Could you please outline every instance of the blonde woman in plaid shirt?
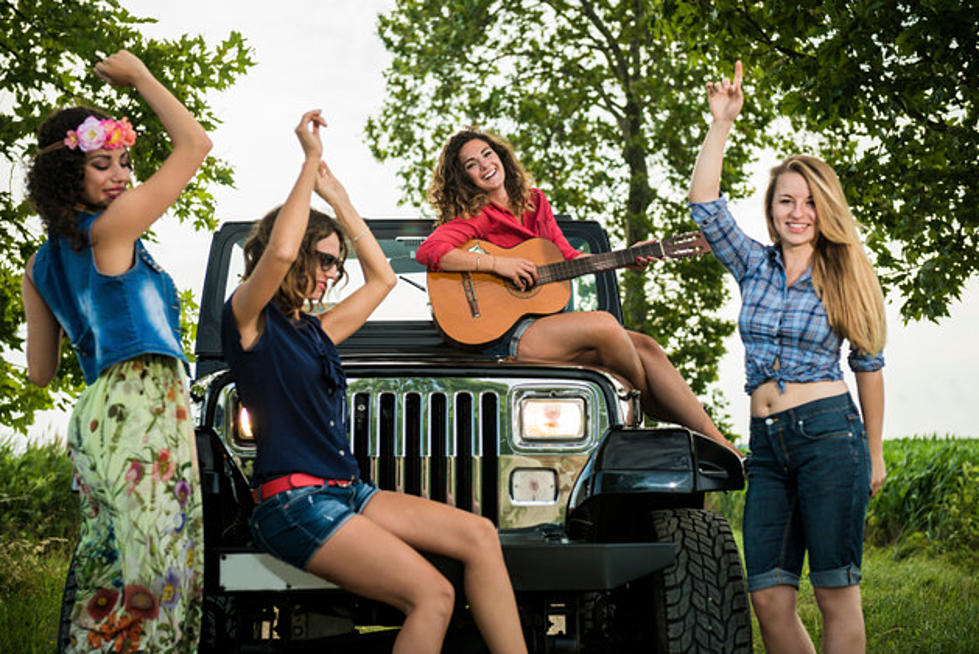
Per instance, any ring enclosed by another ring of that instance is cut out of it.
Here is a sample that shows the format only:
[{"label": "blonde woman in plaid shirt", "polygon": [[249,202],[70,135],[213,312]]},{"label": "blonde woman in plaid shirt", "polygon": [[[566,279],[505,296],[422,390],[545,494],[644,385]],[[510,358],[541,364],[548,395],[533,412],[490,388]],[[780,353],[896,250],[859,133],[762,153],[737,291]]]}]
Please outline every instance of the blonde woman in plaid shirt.
[{"label": "blonde woman in plaid shirt", "polygon": [[[743,104],[741,62],[736,63],[734,78],[706,84],[713,120],[693,173],[689,195],[692,214],[710,243],[717,258],[737,278],[743,299],[738,327],[745,345],[747,382],[751,411],[751,452],[746,463],[749,481],[743,525],[748,588],[768,652],[814,652],[814,646],[796,612],[796,599],[804,554],[809,553],[809,575],[823,619],[823,652],[863,652],[866,643],[859,587],[864,520],[868,498],[879,490],[886,476],[882,452],[884,310],[879,283],[862,247],[838,178],[828,164],[806,154],[789,157],[773,169],[765,198],[766,223],[774,245],[764,245],[747,237],[734,220],[719,189],[725,141]],[[843,338],[850,342],[849,364],[855,375],[860,407],[859,413],[842,378],[840,349]]]}]

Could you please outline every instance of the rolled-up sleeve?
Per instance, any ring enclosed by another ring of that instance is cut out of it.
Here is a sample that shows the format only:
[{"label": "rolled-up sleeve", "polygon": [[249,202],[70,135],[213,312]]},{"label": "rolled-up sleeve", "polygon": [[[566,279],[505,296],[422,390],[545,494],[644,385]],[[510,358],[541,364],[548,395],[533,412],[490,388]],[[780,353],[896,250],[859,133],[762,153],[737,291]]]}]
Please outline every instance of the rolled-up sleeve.
[{"label": "rolled-up sleeve", "polygon": [[416,252],[416,260],[430,271],[441,271],[440,260],[448,252],[469,240],[478,237],[478,229],[474,223],[475,219],[456,219],[441,225],[420,245]]},{"label": "rolled-up sleeve", "polygon": [[848,358],[848,362],[850,369],[854,372],[873,372],[882,369],[885,363],[883,353],[884,352],[880,352],[875,355],[871,355],[861,351],[851,346]]}]

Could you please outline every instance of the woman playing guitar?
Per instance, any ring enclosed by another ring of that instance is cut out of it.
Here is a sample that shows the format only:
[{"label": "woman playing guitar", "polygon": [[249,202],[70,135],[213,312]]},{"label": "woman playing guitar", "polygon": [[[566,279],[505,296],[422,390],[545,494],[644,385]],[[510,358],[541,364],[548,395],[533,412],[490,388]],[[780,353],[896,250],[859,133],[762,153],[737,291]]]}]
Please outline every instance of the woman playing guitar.
[{"label": "woman playing guitar", "polygon": [[[419,248],[415,258],[430,270],[490,272],[511,281],[516,287],[528,288],[537,281],[537,263],[522,257],[494,255],[463,250],[458,246],[477,237],[503,248],[511,248],[530,238],[544,238],[553,242],[566,260],[585,255],[570,246],[557,224],[548,201],[541,191],[531,187],[532,180],[517,160],[510,144],[495,135],[471,129],[453,135],[441,152],[428,195],[439,216],[436,229]],[[626,329],[610,314],[599,310],[521,318],[489,352],[513,356],[520,361],[566,362],[600,366],[620,376],[640,391],[642,408],[648,416],[677,423],[704,434],[737,452],[711,421],[703,407],[654,338]],[[639,258],[635,265],[645,267],[652,258]]]}]

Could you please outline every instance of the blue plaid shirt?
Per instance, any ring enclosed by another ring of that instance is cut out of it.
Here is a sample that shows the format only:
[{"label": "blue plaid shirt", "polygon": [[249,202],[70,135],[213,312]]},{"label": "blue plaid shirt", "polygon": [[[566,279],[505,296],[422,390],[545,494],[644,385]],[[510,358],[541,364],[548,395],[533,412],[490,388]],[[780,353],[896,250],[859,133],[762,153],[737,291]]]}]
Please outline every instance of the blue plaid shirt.
[{"label": "blue plaid shirt", "polygon": [[[843,376],[840,364],[841,337],[830,327],[825,309],[815,290],[809,268],[790,286],[786,287],[786,276],[780,248],[773,245],[764,245],[748,237],[739,227],[728,209],[724,196],[712,202],[690,203],[691,214],[710,244],[714,255],[734,276],[740,286],[742,307],[739,318],[739,330],[745,347],[746,391],[749,395],[764,382],[773,379],[784,393],[786,382],[808,382],[841,380]],[[851,346],[848,362],[854,373],[880,370],[885,365],[882,353],[872,356],[858,351]]]}]

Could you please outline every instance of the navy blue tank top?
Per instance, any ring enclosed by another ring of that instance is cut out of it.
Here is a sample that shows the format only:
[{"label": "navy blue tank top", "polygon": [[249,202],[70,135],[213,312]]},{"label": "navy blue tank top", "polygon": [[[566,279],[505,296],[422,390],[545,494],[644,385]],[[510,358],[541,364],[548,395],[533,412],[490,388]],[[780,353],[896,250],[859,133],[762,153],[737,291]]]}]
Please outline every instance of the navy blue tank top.
[{"label": "navy blue tank top", "polygon": [[271,301],[264,309],[264,331],[251,350],[243,350],[230,299],[224,305],[222,335],[224,356],[231,369],[239,396],[248,411],[258,447],[251,483],[253,487],[279,476],[301,472],[325,478],[349,479],[358,475],[357,461],[350,451],[345,377],[337,349],[314,317],[302,313],[298,322],[289,318]]}]

